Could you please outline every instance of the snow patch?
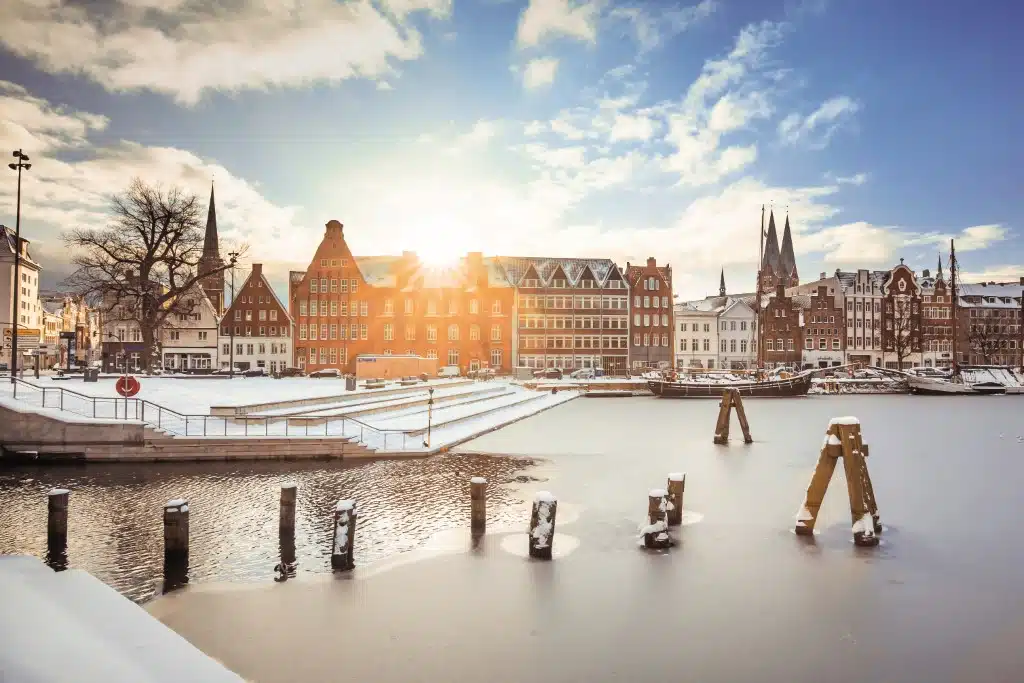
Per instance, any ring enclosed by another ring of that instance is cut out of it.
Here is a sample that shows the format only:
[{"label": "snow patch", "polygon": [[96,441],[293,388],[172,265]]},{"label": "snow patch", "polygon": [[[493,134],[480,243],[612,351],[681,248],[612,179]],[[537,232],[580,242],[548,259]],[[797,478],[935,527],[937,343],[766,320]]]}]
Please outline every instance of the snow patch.
[{"label": "snow patch", "polygon": [[67,494],[71,493],[69,489],[61,488],[55,488],[48,491],[48,496],[54,496]]},{"label": "snow patch", "polygon": [[179,498],[177,498],[168,501],[165,505],[165,508],[178,508],[182,506],[187,505],[187,500]]},{"label": "snow patch", "polygon": [[855,425],[860,425],[860,422],[858,418],[853,416],[845,416],[843,417],[836,417],[831,419],[829,424],[830,426],[837,425],[842,425],[846,426]]},{"label": "snow patch", "polygon": [[809,521],[814,519],[814,517],[809,511],[806,506],[802,506],[796,515],[796,519],[798,522]]},{"label": "snow patch", "polygon": [[874,525],[872,516],[869,512],[865,514],[853,524],[852,528],[853,534],[861,533],[865,536],[874,536]]},{"label": "snow patch", "polygon": [[189,510],[189,506],[186,504],[182,506],[181,505],[180,512],[185,513],[187,513]]},{"label": "snow patch", "polygon": [[485,484],[487,483],[487,479],[483,477],[472,477],[470,481],[471,481],[471,484]]},{"label": "snow patch", "polygon": [[668,480],[674,482],[680,482],[685,480],[685,473],[669,473],[668,476]]},{"label": "snow patch", "polygon": [[649,497],[663,497],[667,496],[667,491],[664,489],[657,488],[655,489],[651,489],[649,493]]},{"label": "snow patch", "polygon": [[535,502],[549,504],[557,502],[556,497],[551,493],[547,491],[540,491],[535,494],[534,498]]},{"label": "snow patch", "polygon": [[356,502],[355,500],[347,499],[343,499],[338,501],[335,510],[339,512],[348,511],[354,510]]},{"label": "snow patch", "polygon": [[664,520],[658,520],[656,522],[640,526],[639,529],[640,534],[645,535],[650,534],[661,533],[667,531],[667,522]]},{"label": "snow patch", "polygon": [[286,484],[282,484],[281,488],[286,489],[297,489],[297,484],[295,483],[284,483]]},{"label": "snow patch", "polygon": [[841,446],[842,444],[840,440],[834,435],[830,435],[827,439],[827,444],[831,446]]}]

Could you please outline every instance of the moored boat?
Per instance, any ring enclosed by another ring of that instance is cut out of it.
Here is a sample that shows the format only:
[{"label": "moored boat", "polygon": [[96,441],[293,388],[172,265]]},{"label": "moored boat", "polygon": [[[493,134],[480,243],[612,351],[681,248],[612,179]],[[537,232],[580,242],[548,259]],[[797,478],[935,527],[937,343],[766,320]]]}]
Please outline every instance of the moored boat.
[{"label": "moored boat", "polygon": [[689,381],[649,380],[648,385],[654,395],[663,398],[697,398],[720,397],[725,389],[736,389],[742,396],[765,397],[789,397],[806,395],[811,386],[811,381],[814,371],[807,371],[790,377],[760,381],[711,382]]}]

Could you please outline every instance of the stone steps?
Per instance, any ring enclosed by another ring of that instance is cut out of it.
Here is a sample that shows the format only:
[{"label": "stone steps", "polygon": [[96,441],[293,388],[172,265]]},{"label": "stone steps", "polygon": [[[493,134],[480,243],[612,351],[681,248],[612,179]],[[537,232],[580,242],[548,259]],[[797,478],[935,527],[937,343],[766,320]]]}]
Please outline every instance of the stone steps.
[{"label": "stone steps", "polygon": [[85,459],[89,461],[135,461],[140,462],[246,460],[273,459],[338,459],[374,457],[373,451],[362,445],[343,438],[332,439],[295,437],[287,438],[181,438],[147,441],[144,445],[109,444],[86,445],[83,449]]}]

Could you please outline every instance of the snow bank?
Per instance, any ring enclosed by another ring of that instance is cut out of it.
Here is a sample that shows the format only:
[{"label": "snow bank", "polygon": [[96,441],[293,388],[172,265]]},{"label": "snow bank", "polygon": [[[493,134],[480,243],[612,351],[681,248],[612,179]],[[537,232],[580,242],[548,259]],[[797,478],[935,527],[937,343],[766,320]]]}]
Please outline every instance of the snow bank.
[{"label": "snow bank", "polygon": [[860,423],[859,418],[852,416],[846,416],[844,417],[836,417],[831,419],[829,424],[830,426],[837,425],[843,425],[847,426],[852,425],[859,425]]},{"label": "snow bank", "polygon": [[185,499],[177,498],[168,501],[165,505],[165,508],[178,508],[183,506],[187,504],[187,501]]}]

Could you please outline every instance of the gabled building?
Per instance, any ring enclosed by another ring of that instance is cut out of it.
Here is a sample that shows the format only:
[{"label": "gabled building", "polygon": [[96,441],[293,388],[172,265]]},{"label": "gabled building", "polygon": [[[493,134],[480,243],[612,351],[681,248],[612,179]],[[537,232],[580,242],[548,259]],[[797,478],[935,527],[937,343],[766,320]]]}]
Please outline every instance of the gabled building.
[{"label": "gabled building", "polygon": [[649,257],[644,265],[631,265],[628,261],[624,272],[631,294],[631,342],[629,352],[629,365],[634,369],[669,367],[673,366],[672,281],[672,272],[670,264],[659,268],[655,258]]},{"label": "gabled building", "polygon": [[883,300],[883,328],[882,332],[883,360],[886,368],[895,369],[907,369],[921,364],[922,335],[921,331],[922,299],[922,289],[913,270],[901,259],[900,263],[890,271],[882,288]]},{"label": "gabled building", "polygon": [[182,297],[184,301],[183,312],[168,315],[161,330],[161,352],[164,371],[204,374],[219,368],[218,355],[218,331],[220,323],[220,316],[201,285],[196,285]]},{"label": "gabled building", "polygon": [[761,317],[761,323],[763,331],[763,355],[765,367],[769,369],[783,366],[797,368],[802,364],[803,327],[804,323],[801,303],[794,298],[805,295],[788,295],[783,284],[777,284],[774,293],[764,302]]},{"label": "gabled building", "polygon": [[306,271],[290,272],[288,305],[296,326],[294,335],[295,365],[308,371],[331,367],[354,374],[356,356],[409,354],[438,359],[439,365],[457,365],[462,372],[487,367],[508,372],[514,361],[516,291],[496,260],[473,251],[450,267],[439,268],[422,264],[412,251],[398,256],[356,256],[349,250],[341,222],[333,220],[326,224],[324,236]]},{"label": "gabled building", "polygon": [[882,316],[884,299],[883,286],[889,276],[889,272],[861,269],[854,272],[835,271],[838,290],[842,293],[845,310],[846,342],[846,360],[850,363],[859,363],[864,365],[881,367],[884,353],[882,335],[884,325]]},{"label": "gabled building", "polygon": [[[19,349],[19,355],[28,350],[35,350],[42,341],[44,332],[43,313],[39,300],[39,275],[42,268],[32,259],[29,249],[29,240],[22,238],[18,244],[13,229],[0,224],[0,337],[2,344],[0,351],[0,367],[11,367],[12,337],[17,329]],[[20,250],[20,263],[17,282],[14,274],[15,256]],[[18,364],[19,368],[29,367],[22,358]],[[15,308],[14,295],[17,290],[19,300]]]},{"label": "gabled building", "polygon": [[934,277],[928,269],[923,270],[919,283],[922,289],[921,342],[922,365],[926,367],[951,367],[952,363],[953,322],[952,315],[952,291],[943,274],[941,257]]},{"label": "gabled building", "polygon": [[242,370],[261,368],[272,374],[292,366],[292,346],[293,324],[287,308],[277,296],[262,270],[262,264],[255,263],[220,320],[219,351],[219,363],[221,368],[230,368],[232,364]]},{"label": "gabled building", "polygon": [[718,316],[719,367],[732,370],[749,369],[757,368],[757,316],[753,307],[754,303],[748,299],[730,297],[727,304]]},{"label": "gabled building", "polygon": [[[508,281],[516,287],[517,309],[516,365],[520,367],[574,369],[600,368],[609,374],[626,374],[628,366],[630,333],[630,289],[624,274],[611,259],[520,257],[501,257],[496,258]],[[671,294],[662,284],[657,296],[665,294],[671,302]],[[659,313],[670,314],[671,308],[659,308]],[[671,334],[671,326],[665,332]]]}]

